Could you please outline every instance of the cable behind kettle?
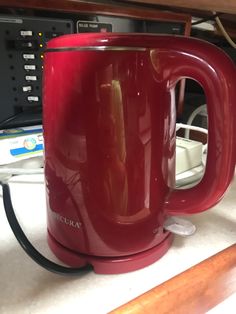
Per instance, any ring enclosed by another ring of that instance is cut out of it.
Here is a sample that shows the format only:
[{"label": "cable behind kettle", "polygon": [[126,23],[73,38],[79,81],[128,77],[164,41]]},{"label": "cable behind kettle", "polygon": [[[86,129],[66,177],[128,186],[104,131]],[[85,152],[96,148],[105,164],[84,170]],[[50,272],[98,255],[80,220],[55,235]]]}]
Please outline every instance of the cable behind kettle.
[{"label": "cable behind kettle", "polygon": [[39,252],[31,243],[26,236],[21,227],[18,221],[14,211],[11,199],[10,189],[8,184],[0,181],[0,185],[2,186],[3,194],[3,199],[4,207],[7,219],[10,226],[16,238],[20,245],[27,254],[30,257],[38,264],[45,269],[51,272],[62,275],[77,275],[86,271],[92,270],[92,265],[86,265],[82,267],[78,268],[72,268],[63,266],[53,262],[48,259]]}]

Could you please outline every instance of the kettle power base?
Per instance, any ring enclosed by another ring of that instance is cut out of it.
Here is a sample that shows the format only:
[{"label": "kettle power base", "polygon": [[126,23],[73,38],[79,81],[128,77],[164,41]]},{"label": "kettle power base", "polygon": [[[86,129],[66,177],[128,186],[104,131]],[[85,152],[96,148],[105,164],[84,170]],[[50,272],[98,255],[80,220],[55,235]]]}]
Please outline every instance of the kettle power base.
[{"label": "kettle power base", "polygon": [[67,249],[56,241],[48,231],[48,243],[50,248],[56,257],[64,263],[72,267],[82,267],[87,264],[91,264],[94,268],[94,272],[100,274],[116,274],[128,272],[140,269],[145,267],[155,262],[163,256],[167,252],[171,245],[173,240],[173,233],[168,233],[166,238],[162,242],[156,246],[146,251],[128,256],[118,257],[100,257],[81,254]]}]

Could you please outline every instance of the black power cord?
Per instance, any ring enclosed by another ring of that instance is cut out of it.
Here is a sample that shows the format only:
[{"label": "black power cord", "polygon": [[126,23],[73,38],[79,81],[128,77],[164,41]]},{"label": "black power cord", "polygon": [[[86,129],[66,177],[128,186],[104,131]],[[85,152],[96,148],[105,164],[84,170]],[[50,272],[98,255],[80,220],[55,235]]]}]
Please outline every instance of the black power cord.
[{"label": "black power cord", "polygon": [[71,268],[62,266],[51,261],[45,257],[38,251],[34,247],[30,242],[23,231],[18,221],[14,211],[11,199],[10,189],[7,183],[0,182],[3,192],[3,199],[4,207],[7,219],[12,230],[17,240],[23,249],[28,255],[30,257],[38,264],[47,270],[54,273],[62,275],[77,275],[93,269],[92,265],[87,265],[80,268]]}]

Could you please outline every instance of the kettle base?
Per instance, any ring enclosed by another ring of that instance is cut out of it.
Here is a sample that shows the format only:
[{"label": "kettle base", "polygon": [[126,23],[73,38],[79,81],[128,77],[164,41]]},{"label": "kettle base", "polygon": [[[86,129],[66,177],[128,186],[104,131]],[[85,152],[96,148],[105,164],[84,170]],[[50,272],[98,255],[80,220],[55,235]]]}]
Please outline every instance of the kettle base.
[{"label": "kettle base", "polygon": [[85,264],[90,264],[94,267],[94,272],[100,274],[116,274],[128,272],[140,269],[149,265],[153,263],[163,256],[168,250],[172,243],[173,239],[173,234],[169,233],[165,239],[161,243],[154,247],[146,251],[131,255],[127,256],[115,257],[100,257],[81,254],[67,249],[55,240],[52,235],[48,231],[48,243],[50,248],[56,257],[61,261],[69,266],[78,268],[87,265]]}]

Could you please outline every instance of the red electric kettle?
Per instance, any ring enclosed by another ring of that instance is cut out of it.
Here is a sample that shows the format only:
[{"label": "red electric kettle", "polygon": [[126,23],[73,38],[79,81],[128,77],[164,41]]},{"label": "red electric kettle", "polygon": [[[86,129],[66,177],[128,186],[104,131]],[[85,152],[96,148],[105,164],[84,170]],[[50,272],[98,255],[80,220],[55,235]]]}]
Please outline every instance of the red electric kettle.
[{"label": "red electric kettle", "polygon": [[[169,216],[199,213],[215,205],[222,197],[233,177],[235,164],[235,130],[236,76],[235,64],[221,51],[211,44],[199,40],[181,37],[138,34],[107,34],[77,34],[58,37],[48,43],[44,61],[43,104],[43,117],[45,148],[45,172],[47,196],[48,230],[48,243],[55,255],[68,265],[79,268],[91,263],[96,273],[117,273],[138,269],[155,261],[167,251],[172,241],[172,234],[163,228]],[[175,100],[175,86],[181,78],[190,78],[196,80],[204,89],[208,107],[209,129],[209,139],[206,169],[201,182],[196,186],[186,190],[175,190],[175,127],[176,123]]]}]

